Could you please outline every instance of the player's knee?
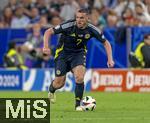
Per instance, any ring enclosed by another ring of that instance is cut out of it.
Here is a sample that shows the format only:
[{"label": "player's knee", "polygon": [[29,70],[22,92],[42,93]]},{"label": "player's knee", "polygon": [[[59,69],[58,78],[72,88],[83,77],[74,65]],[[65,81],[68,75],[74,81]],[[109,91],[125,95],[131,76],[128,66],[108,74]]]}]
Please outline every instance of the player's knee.
[{"label": "player's knee", "polygon": [[58,88],[60,88],[64,86],[65,82],[65,78],[61,77],[59,78],[55,78],[55,80],[54,80],[57,87]]},{"label": "player's knee", "polygon": [[78,75],[76,76],[75,77],[76,83],[83,83],[84,79],[84,76],[82,75]]}]

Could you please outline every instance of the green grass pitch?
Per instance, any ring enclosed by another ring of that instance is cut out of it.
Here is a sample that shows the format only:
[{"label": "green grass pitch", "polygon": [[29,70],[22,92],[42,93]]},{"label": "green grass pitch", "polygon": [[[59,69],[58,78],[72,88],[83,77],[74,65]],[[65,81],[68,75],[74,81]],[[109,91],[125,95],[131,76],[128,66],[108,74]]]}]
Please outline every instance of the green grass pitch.
[{"label": "green grass pitch", "polygon": [[[57,92],[57,100],[56,104],[51,104],[51,113],[50,119],[51,117],[51,122],[49,123],[150,123],[150,93],[112,93],[92,92],[86,93],[83,95],[88,95],[92,96],[96,99],[97,105],[96,109],[95,111],[77,112],[74,110],[74,94],[69,92]],[[45,92],[7,92],[1,91],[0,94],[1,99],[3,97],[16,97],[35,98],[35,97],[39,98],[43,97],[47,97],[47,93]]]}]

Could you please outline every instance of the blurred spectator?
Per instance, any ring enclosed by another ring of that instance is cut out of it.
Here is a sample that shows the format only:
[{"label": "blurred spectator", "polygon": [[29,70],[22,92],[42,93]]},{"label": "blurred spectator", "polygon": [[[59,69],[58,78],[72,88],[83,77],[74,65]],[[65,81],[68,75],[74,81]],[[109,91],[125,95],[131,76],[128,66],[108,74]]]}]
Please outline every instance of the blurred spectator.
[{"label": "blurred spectator", "polygon": [[121,23],[124,23],[120,26],[134,26],[138,24],[138,21],[135,19],[133,11],[131,8],[127,8],[124,12],[122,16],[123,22]]},{"label": "blurred spectator", "polygon": [[89,8],[88,0],[77,0],[78,3],[80,8],[90,9]]},{"label": "blurred spectator", "polygon": [[60,12],[61,11],[61,7],[65,4],[65,0],[54,0],[56,1],[51,0],[49,4],[50,4],[50,7],[51,11],[55,11]]},{"label": "blurred spectator", "polygon": [[32,1],[33,0],[20,0],[20,2],[24,8],[24,14],[29,17],[31,16],[31,9],[36,6],[35,5]]},{"label": "blurred spectator", "polygon": [[5,28],[5,25],[3,20],[1,16],[0,18],[0,29]]},{"label": "blurred spectator", "polygon": [[38,23],[40,20],[39,10],[35,7],[34,6],[31,10],[31,15],[30,18],[31,16],[30,21],[31,24]]},{"label": "blurred spectator", "polygon": [[48,17],[50,21],[53,17],[54,16],[59,16],[61,9],[64,4],[64,1],[66,0],[52,0],[52,2],[51,0],[49,4],[50,4],[49,12],[50,10],[49,15]]},{"label": "blurred spectator", "polygon": [[30,10],[31,10],[31,8],[35,7],[34,3],[32,1],[34,0],[20,0],[20,2],[23,6],[25,9]]},{"label": "blurred spectator", "polygon": [[[28,63],[27,63],[29,67],[39,68],[42,67],[44,62],[49,60],[50,56],[47,56],[43,54],[42,49],[43,40],[43,36],[41,32],[41,25],[38,23],[37,23],[33,25],[32,29],[32,33],[29,34],[27,40],[23,46],[22,45],[22,50],[30,55],[25,56],[27,57],[25,58],[29,60],[28,61]],[[29,61],[30,61],[32,62],[29,63]]]},{"label": "blurred spectator", "polygon": [[117,16],[121,17],[122,14],[125,9],[126,6],[128,2],[123,0],[118,0],[118,4],[117,5],[114,9],[115,13],[116,11]]},{"label": "blurred spectator", "polygon": [[148,12],[147,13],[147,9],[146,11],[143,5],[142,7],[142,4],[136,4],[135,11],[136,19],[140,21],[140,25],[144,25],[149,22],[150,22],[150,16]]},{"label": "blurred spectator", "polygon": [[129,58],[130,62],[133,68],[134,67],[140,67],[144,68],[142,67],[146,68],[150,68],[150,34],[144,36],[144,41],[139,44],[136,49],[134,53],[132,52],[130,53]]},{"label": "blurred spectator", "polygon": [[[103,5],[102,0],[94,0],[93,4],[93,8],[101,9]],[[90,3],[90,5],[91,5],[91,4]]]},{"label": "blurred spectator", "polygon": [[47,15],[47,14],[49,10],[49,5],[46,4],[46,0],[36,0],[35,6],[39,11],[40,15]]},{"label": "blurred spectator", "polygon": [[8,28],[9,26],[10,28],[11,22],[13,15],[11,8],[7,7],[4,9],[3,15],[4,27]]},{"label": "blurred spectator", "polygon": [[149,14],[150,14],[150,0],[144,0],[144,3]]},{"label": "blurred spectator", "polygon": [[141,0],[125,0],[127,1],[123,0],[118,0],[118,4],[114,9],[114,10],[117,14],[117,16],[121,17],[125,10],[128,8],[132,9],[134,12],[135,6],[135,4],[139,2]]},{"label": "blurred spectator", "polygon": [[20,47],[17,47],[15,42],[11,42],[10,41],[9,46],[7,53],[4,55],[4,67],[11,69],[24,69],[24,70],[28,68],[24,65],[24,61],[22,55],[20,53]]},{"label": "blurred spectator", "polygon": [[110,8],[114,8],[117,4],[117,0],[101,0],[101,2],[105,7]]},{"label": "blurred spectator", "polygon": [[115,12],[111,11],[110,10],[107,16],[107,26],[110,27],[117,27],[118,18]]},{"label": "blurred spectator", "polygon": [[[34,23],[41,22],[46,24],[43,25],[50,25],[48,24],[54,18],[52,17],[60,16],[63,21],[74,18],[75,11],[79,8],[87,8],[91,14],[91,18],[94,24],[97,25],[97,23],[101,27],[107,26],[107,22],[105,25],[105,20],[109,21],[108,23],[108,27],[114,25],[117,18],[117,26],[143,26],[141,25],[149,26],[150,24],[150,0],[92,0],[42,0],[10,0],[7,6],[7,8],[11,8],[12,12],[9,11],[9,13],[12,13],[14,17],[15,15],[16,17],[16,10],[21,3],[23,10],[23,12],[22,13],[28,17],[31,18],[31,24]],[[109,11],[113,11],[117,14],[115,16],[109,15]],[[1,18],[3,18],[1,22],[1,27],[3,27],[3,25],[7,27],[4,22],[4,17]],[[27,21],[26,20],[22,27],[25,27]],[[9,19],[5,22],[9,23],[7,21],[11,19]],[[22,20],[24,19],[20,19],[20,21]],[[96,16],[98,17],[93,17]],[[30,24],[29,27],[31,26]]]},{"label": "blurred spectator", "polygon": [[61,14],[60,12],[60,17],[65,21],[69,20],[70,19],[74,19],[75,13],[79,7],[79,6],[75,0],[67,0],[66,3],[66,5],[65,3],[63,7],[62,5]]},{"label": "blurred spectator", "polygon": [[39,24],[40,24],[42,28],[48,28],[52,25],[48,23],[47,16],[44,16],[44,15],[40,17],[40,19]]},{"label": "blurred spectator", "polygon": [[11,28],[26,28],[29,23],[30,23],[30,19],[26,16],[23,14],[23,7],[19,5],[19,7],[18,5],[15,11],[15,15],[12,20],[11,24]]},{"label": "blurred spectator", "polygon": [[11,8],[13,12],[16,10],[17,4],[17,0],[9,0],[8,4],[9,5],[5,6]]},{"label": "blurred spectator", "polygon": [[59,16],[54,16],[56,17],[53,17],[51,21],[51,25],[55,27],[56,26],[60,24],[62,20],[61,19]]},{"label": "blurred spectator", "polygon": [[41,25],[38,23],[34,24],[33,24],[31,33],[29,33],[27,37],[27,41],[24,45],[24,47],[23,47],[25,51],[29,52],[33,50],[34,49],[42,47],[41,45],[42,45],[43,40],[43,36],[41,32]]},{"label": "blurred spectator", "polygon": [[96,26],[100,28],[101,28],[105,27],[107,23],[106,22],[105,18],[100,14],[99,9],[94,8],[91,10],[90,19],[91,23]]}]

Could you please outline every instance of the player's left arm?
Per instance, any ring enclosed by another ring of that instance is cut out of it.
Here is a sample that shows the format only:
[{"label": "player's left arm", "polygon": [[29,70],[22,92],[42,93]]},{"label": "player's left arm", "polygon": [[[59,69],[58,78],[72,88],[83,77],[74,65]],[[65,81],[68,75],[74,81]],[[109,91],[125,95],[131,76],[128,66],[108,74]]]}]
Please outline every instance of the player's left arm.
[{"label": "player's left arm", "polygon": [[91,27],[91,29],[93,36],[94,37],[98,40],[104,45],[107,55],[108,61],[107,62],[107,66],[110,67],[114,67],[114,63],[112,55],[112,50],[111,46],[109,42],[105,37],[104,35],[98,28],[91,24],[89,24],[89,27]]},{"label": "player's left arm", "polygon": [[109,41],[105,40],[105,42],[103,44],[105,48],[107,54],[108,62],[107,60],[107,65],[110,69],[110,67],[114,67],[114,63],[112,55],[112,49],[110,44]]}]

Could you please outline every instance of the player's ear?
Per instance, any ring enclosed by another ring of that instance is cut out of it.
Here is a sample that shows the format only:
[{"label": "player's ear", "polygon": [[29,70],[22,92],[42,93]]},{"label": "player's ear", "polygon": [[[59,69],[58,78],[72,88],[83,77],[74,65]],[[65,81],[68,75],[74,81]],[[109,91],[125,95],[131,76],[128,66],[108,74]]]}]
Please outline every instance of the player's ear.
[{"label": "player's ear", "polygon": [[87,17],[88,22],[90,19],[89,14]]},{"label": "player's ear", "polygon": [[87,15],[87,16],[87,20],[89,23],[90,19],[89,15]]}]

